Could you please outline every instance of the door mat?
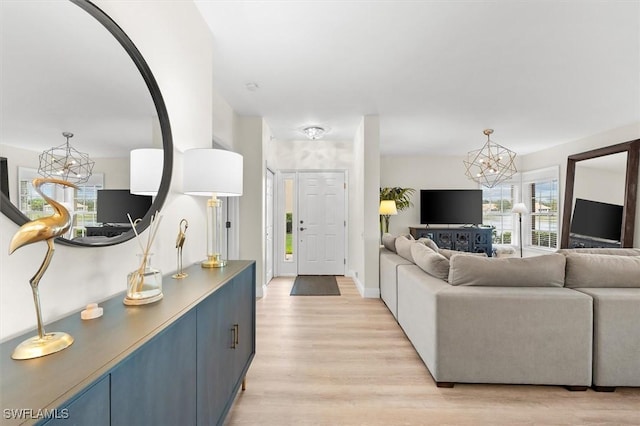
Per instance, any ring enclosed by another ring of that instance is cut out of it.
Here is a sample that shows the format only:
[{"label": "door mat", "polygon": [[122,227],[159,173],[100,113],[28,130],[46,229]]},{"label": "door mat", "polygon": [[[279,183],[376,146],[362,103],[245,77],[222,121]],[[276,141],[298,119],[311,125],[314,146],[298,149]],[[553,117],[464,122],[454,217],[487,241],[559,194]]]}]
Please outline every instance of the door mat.
[{"label": "door mat", "polygon": [[290,293],[291,296],[324,296],[341,295],[335,276],[322,276],[302,275],[296,277],[295,281]]}]

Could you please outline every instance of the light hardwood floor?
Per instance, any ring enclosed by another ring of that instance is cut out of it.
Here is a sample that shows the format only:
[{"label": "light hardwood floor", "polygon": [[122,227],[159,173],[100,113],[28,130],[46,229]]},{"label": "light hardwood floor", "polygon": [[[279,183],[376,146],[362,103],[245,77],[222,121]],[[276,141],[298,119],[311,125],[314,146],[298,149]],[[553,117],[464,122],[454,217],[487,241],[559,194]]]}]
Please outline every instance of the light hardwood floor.
[{"label": "light hardwood floor", "polygon": [[571,392],[561,387],[551,386],[457,384],[453,389],[437,388],[427,369],[382,300],[361,298],[351,278],[338,277],[341,296],[289,296],[293,278],[276,278],[269,283],[267,296],[257,301],[257,352],[247,376],[247,390],[239,393],[226,421],[226,425],[586,425],[640,425],[640,388],[619,388],[615,393]]}]

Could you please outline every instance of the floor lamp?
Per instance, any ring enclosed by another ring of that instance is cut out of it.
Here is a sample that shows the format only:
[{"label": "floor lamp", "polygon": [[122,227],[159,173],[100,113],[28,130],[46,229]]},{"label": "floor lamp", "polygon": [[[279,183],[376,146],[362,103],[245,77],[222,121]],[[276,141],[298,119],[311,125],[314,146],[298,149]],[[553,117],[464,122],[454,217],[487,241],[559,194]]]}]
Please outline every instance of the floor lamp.
[{"label": "floor lamp", "polygon": [[206,234],[207,238],[207,259],[200,265],[205,268],[211,268],[222,267],[226,265],[226,260],[222,259],[223,236],[222,215],[222,201],[217,197],[241,196],[243,191],[243,157],[239,154],[229,151],[217,149],[193,149],[185,152],[184,163],[183,189],[185,194],[205,196],[211,196],[207,204]]},{"label": "floor lamp", "polygon": [[519,239],[520,257],[523,258],[523,251],[522,228],[522,215],[528,214],[528,209],[524,203],[516,203],[512,209],[512,213],[515,213],[519,215]]}]

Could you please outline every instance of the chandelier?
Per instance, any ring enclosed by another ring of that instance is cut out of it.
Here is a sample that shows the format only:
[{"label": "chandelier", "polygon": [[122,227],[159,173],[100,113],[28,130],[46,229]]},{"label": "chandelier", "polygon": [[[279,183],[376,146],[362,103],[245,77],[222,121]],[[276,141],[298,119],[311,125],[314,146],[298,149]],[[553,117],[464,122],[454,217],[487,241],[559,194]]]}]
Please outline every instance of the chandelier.
[{"label": "chandelier", "polygon": [[79,152],[69,144],[69,140],[74,134],[66,131],[61,134],[66,138],[66,143],[42,152],[39,157],[39,164],[38,173],[45,177],[51,177],[65,180],[69,182],[78,184],[87,182],[91,175],[94,163],[90,158],[88,154]]},{"label": "chandelier", "polygon": [[493,132],[493,129],[487,129],[482,132],[487,136],[487,140],[485,144],[481,149],[468,152],[467,159],[462,161],[466,168],[466,176],[470,179],[485,187],[492,188],[498,184],[512,177],[517,171],[514,162],[516,153],[490,140],[490,136]]}]

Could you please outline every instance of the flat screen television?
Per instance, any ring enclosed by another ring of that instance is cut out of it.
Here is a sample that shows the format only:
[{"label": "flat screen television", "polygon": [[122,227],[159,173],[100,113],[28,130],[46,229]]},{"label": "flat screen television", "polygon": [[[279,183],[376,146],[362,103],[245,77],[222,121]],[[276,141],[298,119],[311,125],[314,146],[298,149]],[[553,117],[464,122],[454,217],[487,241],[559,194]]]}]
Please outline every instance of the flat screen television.
[{"label": "flat screen television", "polygon": [[571,233],[583,236],[598,238],[615,241],[621,241],[621,232],[623,213],[623,206],[577,198],[574,207],[570,229]]},{"label": "flat screen television", "polygon": [[434,224],[453,224],[478,225],[482,223],[482,190],[423,190],[420,191],[420,220],[421,224],[429,225]]},{"label": "flat screen television", "polygon": [[152,205],[152,197],[140,195],[131,194],[128,189],[105,189],[97,191],[97,222],[104,224],[130,224],[126,213],[129,213],[132,219],[143,218]]}]

